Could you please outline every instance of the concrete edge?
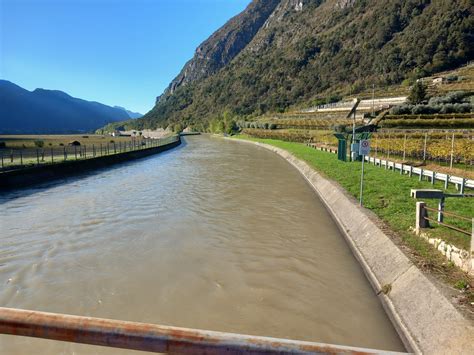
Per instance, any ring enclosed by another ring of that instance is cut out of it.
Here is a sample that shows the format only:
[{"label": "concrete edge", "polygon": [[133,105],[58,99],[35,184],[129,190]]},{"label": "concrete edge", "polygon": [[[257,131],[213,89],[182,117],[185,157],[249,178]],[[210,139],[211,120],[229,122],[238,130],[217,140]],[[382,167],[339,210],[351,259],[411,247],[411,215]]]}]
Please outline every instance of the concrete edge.
[{"label": "concrete edge", "polygon": [[[253,144],[274,152],[294,166],[304,177],[312,187],[331,214],[361,266],[394,326],[408,350],[417,353],[474,353],[474,325],[465,318],[437,288],[403,253],[393,242],[369,217],[367,212],[336,183],[323,177],[306,163],[284,150],[264,143],[226,138],[232,141]],[[382,290],[387,287],[390,291],[385,294]]]}]

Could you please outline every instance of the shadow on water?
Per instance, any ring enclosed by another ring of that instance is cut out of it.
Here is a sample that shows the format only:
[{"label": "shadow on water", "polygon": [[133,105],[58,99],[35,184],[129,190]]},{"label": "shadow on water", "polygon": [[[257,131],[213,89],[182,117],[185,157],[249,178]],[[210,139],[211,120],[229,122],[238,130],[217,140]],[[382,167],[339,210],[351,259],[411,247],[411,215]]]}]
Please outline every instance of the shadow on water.
[{"label": "shadow on water", "polygon": [[84,171],[80,171],[75,175],[37,183],[31,186],[15,188],[15,189],[0,191],[0,205],[15,199],[30,196],[61,185],[71,184],[95,176],[102,174],[105,172],[111,172],[152,159],[156,159],[158,157],[156,156],[165,157],[170,154],[174,154],[183,149],[188,145],[183,136],[181,139],[181,143],[178,147],[152,155],[131,160],[124,162],[119,162],[111,166],[103,167],[92,170]]}]

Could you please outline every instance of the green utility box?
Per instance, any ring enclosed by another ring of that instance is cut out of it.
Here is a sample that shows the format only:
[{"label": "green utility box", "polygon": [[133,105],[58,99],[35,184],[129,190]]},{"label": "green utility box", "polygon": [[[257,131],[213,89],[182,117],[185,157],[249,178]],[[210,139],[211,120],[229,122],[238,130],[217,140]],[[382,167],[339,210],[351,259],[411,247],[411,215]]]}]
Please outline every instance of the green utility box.
[{"label": "green utility box", "polygon": [[338,160],[345,161],[347,161],[347,138],[344,134],[338,133],[333,134],[335,135],[338,140],[338,149],[337,153],[338,155]]}]

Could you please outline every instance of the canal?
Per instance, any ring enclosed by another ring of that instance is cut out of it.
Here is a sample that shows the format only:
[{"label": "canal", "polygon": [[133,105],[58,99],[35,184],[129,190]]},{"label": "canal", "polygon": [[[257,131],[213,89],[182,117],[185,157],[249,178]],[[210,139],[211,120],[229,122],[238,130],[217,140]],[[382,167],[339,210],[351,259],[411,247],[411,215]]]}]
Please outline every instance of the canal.
[{"label": "canal", "polygon": [[[377,298],[335,224],[319,199],[301,175],[283,159],[263,148],[205,136],[186,137],[181,147],[152,157],[34,188],[4,193],[0,197],[0,302],[1,306],[241,333],[401,351],[403,346]],[[21,337],[0,336],[0,354],[131,354],[127,351]]]}]

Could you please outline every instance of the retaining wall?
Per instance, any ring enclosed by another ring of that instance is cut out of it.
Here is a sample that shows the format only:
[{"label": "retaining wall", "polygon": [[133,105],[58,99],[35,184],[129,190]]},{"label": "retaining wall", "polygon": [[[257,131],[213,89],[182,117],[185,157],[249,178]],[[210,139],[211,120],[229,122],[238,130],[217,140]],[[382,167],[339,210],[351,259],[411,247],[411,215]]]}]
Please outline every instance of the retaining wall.
[{"label": "retaining wall", "polygon": [[98,169],[119,163],[145,157],[171,149],[181,144],[181,139],[179,136],[177,141],[165,145],[104,156],[79,160],[72,160],[55,164],[35,166],[21,169],[4,172],[0,173],[0,190],[10,189],[38,184],[43,182],[66,177],[89,171]]},{"label": "retaining wall", "polygon": [[323,177],[303,161],[298,159],[285,150],[269,145],[255,142],[231,139],[235,141],[249,143],[268,149],[278,154],[299,170],[316,192],[332,215],[378,296],[407,349],[416,353],[437,354],[474,353],[474,324],[464,317],[438,289],[403,253],[369,216],[368,211],[363,208],[336,183]]}]

